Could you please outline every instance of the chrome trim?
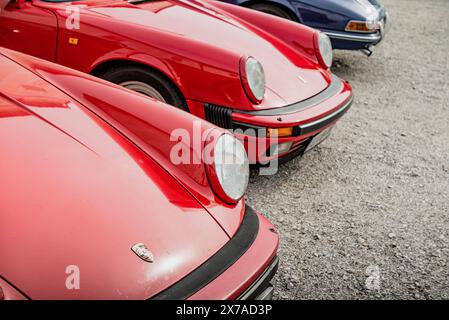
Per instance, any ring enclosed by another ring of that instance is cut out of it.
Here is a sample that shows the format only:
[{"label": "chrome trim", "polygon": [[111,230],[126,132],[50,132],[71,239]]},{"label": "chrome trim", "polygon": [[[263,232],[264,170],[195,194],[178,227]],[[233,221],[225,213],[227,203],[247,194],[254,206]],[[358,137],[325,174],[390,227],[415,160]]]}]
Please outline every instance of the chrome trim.
[{"label": "chrome trim", "polygon": [[265,269],[263,273],[259,277],[244,293],[237,298],[237,300],[252,300],[250,299],[259,300],[266,300],[271,298],[273,291],[269,288],[273,289],[272,285],[268,285],[263,292],[254,297],[253,296],[258,289],[263,285],[270,281],[275,274],[277,270],[279,263],[279,258],[276,256],[271,263],[267,269]]},{"label": "chrome trim", "polygon": [[269,286],[268,288],[257,297],[256,298],[255,300],[265,301],[270,300],[272,300],[274,291],[274,287],[273,286]]},{"label": "chrome trim", "polygon": [[383,36],[384,36],[390,31],[391,27],[391,17],[388,11],[385,10],[385,16],[383,20],[384,21]]},{"label": "chrome trim", "polygon": [[339,32],[336,32],[322,31],[332,39],[349,40],[349,41],[366,42],[375,43],[380,41],[382,38],[382,36],[380,32],[369,34],[359,34],[361,35],[356,34]]}]

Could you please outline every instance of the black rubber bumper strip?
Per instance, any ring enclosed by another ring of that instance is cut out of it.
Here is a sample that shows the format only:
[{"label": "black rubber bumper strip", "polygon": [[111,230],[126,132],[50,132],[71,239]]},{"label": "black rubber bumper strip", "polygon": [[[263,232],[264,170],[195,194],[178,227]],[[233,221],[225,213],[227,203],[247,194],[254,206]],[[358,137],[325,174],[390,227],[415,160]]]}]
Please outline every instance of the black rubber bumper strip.
[{"label": "black rubber bumper strip", "polygon": [[196,269],[191,273],[170,287],[150,299],[154,300],[185,300],[211,282],[224,272],[240,258],[248,250],[255,240],[259,232],[259,220],[257,215],[251,207],[246,206],[244,216],[241,224],[238,230],[232,239],[228,242],[217,252],[203,264]]},{"label": "black rubber bumper strip", "polygon": [[299,126],[294,129],[294,135],[296,136],[303,135],[319,130],[332,123],[336,121],[344,115],[350,108],[353,102],[352,96],[343,106],[336,111],[328,115],[313,122],[307,123]]},{"label": "black rubber bumper strip", "polygon": [[233,110],[234,113],[238,113],[254,115],[261,116],[280,116],[292,113],[294,113],[323,102],[329,99],[337,94],[341,91],[342,87],[342,80],[336,76],[332,75],[331,83],[328,87],[316,95],[300,102],[285,106],[276,108],[262,110],[250,111],[237,110]]},{"label": "black rubber bumper strip", "polygon": [[[352,97],[344,103],[339,109],[330,114],[315,121],[307,123],[293,127],[293,137],[304,135],[319,130],[336,121],[340,118],[349,110],[351,106],[353,101],[353,97]],[[240,129],[246,134],[251,136],[266,137],[266,136],[263,132],[264,127],[258,127],[242,123],[234,122],[234,130]],[[253,129],[252,131],[248,131],[248,129]],[[263,131],[262,134],[258,134],[262,131]]]}]

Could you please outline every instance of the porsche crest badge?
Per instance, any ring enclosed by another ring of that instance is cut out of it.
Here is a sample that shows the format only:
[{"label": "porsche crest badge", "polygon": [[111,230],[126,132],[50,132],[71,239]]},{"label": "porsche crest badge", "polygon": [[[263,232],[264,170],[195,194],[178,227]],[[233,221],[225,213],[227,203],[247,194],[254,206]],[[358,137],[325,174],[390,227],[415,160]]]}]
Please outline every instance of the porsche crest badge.
[{"label": "porsche crest badge", "polygon": [[154,259],[152,252],[147,248],[145,244],[141,243],[138,243],[134,245],[131,248],[134,253],[143,260],[151,263],[155,260]]}]

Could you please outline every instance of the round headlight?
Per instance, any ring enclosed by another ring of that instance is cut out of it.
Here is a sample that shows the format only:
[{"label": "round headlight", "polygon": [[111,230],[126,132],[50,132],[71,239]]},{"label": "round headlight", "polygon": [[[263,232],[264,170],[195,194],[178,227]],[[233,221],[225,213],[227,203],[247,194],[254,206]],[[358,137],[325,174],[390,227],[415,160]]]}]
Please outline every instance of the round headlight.
[{"label": "round headlight", "polygon": [[242,80],[246,92],[251,101],[255,103],[260,103],[263,99],[265,95],[265,75],[263,67],[261,63],[253,57],[251,57],[242,60],[241,67],[241,72]]},{"label": "round headlight", "polygon": [[213,163],[208,166],[208,174],[212,187],[217,195],[224,201],[230,203],[234,203],[238,201],[243,197],[247,187],[249,178],[249,163],[245,149],[242,143],[233,136],[229,134],[223,134],[218,138],[214,147],[214,153]]},{"label": "round headlight", "polygon": [[318,50],[317,55],[321,65],[325,68],[329,68],[332,66],[333,58],[332,45],[331,41],[327,35],[321,32],[318,32],[317,41],[318,46]]}]

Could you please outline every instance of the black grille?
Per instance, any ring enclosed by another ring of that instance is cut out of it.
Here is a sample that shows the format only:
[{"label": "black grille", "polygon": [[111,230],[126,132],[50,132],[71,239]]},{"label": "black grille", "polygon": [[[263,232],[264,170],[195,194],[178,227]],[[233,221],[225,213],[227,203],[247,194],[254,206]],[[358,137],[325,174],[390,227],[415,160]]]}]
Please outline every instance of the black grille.
[{"label": "black grille", "polygon": [[229,108],[213,105],[209,104],[205,104],[205,119],[210,122],[220,127],[227,129],[231,129],[233,128],[232,119],[232,110]]}]

